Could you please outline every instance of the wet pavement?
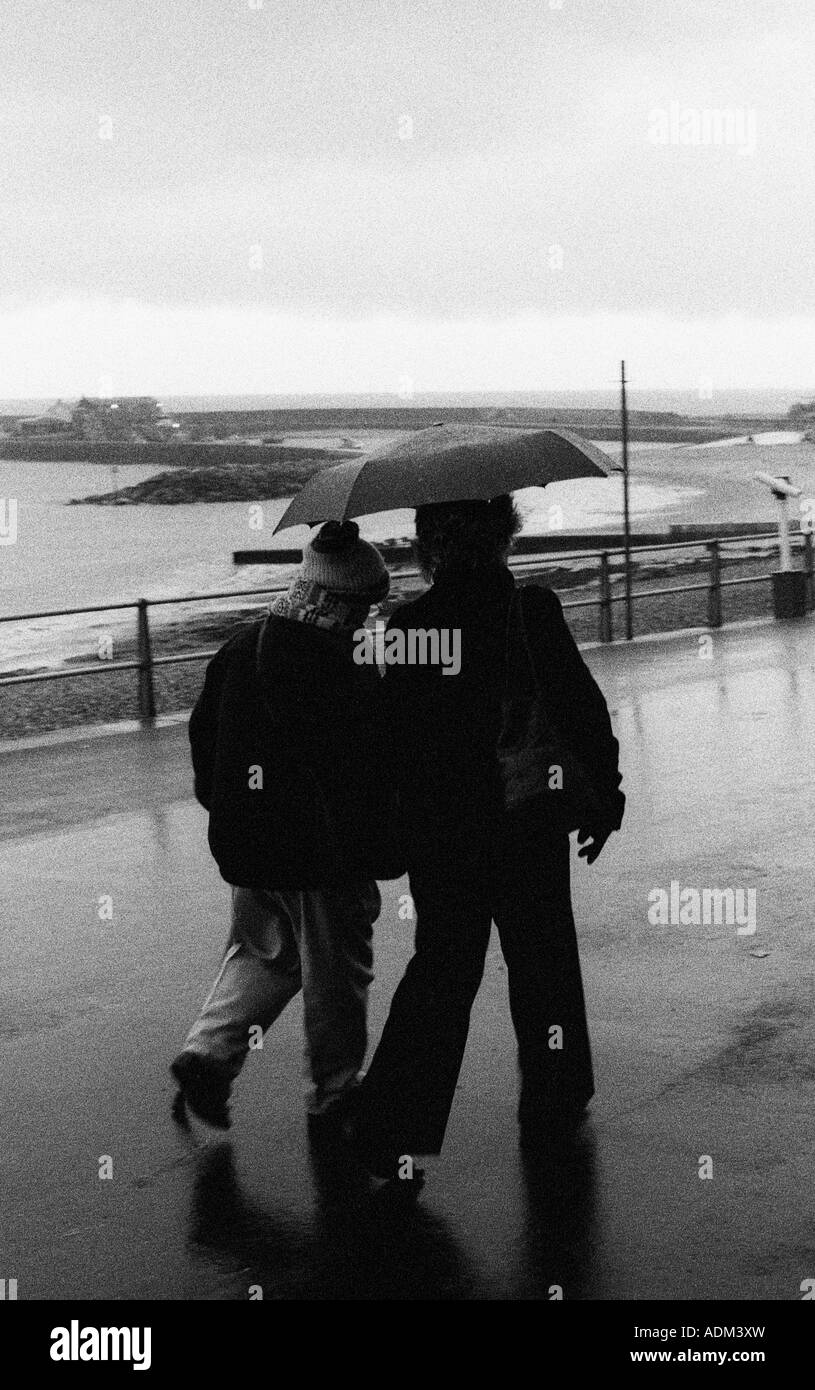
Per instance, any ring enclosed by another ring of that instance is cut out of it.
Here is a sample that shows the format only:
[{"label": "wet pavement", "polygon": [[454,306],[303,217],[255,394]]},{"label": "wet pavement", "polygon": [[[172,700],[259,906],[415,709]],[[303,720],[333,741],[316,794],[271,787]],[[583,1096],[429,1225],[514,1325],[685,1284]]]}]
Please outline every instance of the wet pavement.
[{"label": "wet pavement", "polygon": [[[348,1174],[316,1170],[309,1159],[300,1096],[300,1004],[293,1004],[249,1061],[234,1093],[234,1127],[225,1142],[202,1127],[184,1133],[169,1117],[172,1088],[166,1071],[217,967],[226,929],[228,894],[205,850],[205,815],[191,799],[184,725],[48,745],[0,755],[0,890],[3,969],[0,985],[0,1278],[18,1279],[18,1297],[246,1299],[259,1284],[265,1298],[549,1298],[557,1285],[566,1299],[797,1299],[802,1279],[815,1277],[815,1024],[815,851],[815,626],[810,622],[754,626],[714,634],[710,653],[695,633],[587,652],[608,699],[622,747],[630,814],[595,866],[575,866],[574,892],[597,1074],[597,1094],[584,1142],[570,1168],[557,1174],[520,1159],[514,1122],[515,1070],[503,962],[493,939],[443,1157],[429,1162],[426,1190],[416,1208],[348,1194]],[[740,935],[736,924],[651,925],[649,892],[683,888],[756,889],[756,932]],[[385,885],[370,1022],[374,1040],[410,952],[411,923],[398,918],[404,883]]]}]

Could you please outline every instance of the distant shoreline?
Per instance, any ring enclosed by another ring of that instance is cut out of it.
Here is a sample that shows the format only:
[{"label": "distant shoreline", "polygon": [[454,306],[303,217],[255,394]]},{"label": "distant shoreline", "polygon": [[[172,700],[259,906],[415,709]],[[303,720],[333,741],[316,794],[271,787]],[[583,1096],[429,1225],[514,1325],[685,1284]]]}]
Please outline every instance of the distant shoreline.
[{"label": "distant shoreline", "polygon": [[[138,464],[160,469],[234,464],[298,462],[297,452],[308,449],[315,464],[353,455],[359,448],[340,446],[328,451],[305,443],[283,445],[285,436],[316,435],[349,436],[418,430],[438,422],[484,424],[531,429],[552,428],[569,430],[591,440],[621,441],[620,409],[505,405],[376,405],[366,406],[336,406],[176,411],[176,417],[187,435],[175,440],[135,439],[131,441],[83,440],[67,430],[48,435],[0,435],[0,460],[98,463],[108,465]],[[790,429],[794,422],[787,416],[776,414],[723,413],[697,416],[678,412],[629,409],[627,434],[632,443],[685,445],[709,443],[751,433]],[[0,415],[0,428],[12,428],[17,417]]]},{"label": "distant shoreline", "polygon": [[[798,401],[812,397],[812,381],[784,387],[743,388],[718,386],[715,390],[716,409],[696,388],[646,388],[629,384],[628,399],[632,412],[650,411],[694,417],[725,416],[781,417]],[[158,391],[162,407],[169,413],[235,412],[297,410],[404,408],[405,398],[392,391],[355,392],[297,392],[177,394]],[[414,391],[410,397],[410,405],[443,411],[460,407],[595,410],[619,408],[619,385],[599,387],[512,390],[497,388]],[[40,414],[54,401],[54,393],[44,396],[0,399],[0,419],[5,415]],[[63,397],[69,394],[64,388],[55,394]]]},{"label": "distant shoreline", "polygon": [[[365,454],[366,436],[425,428],[439,415],[436,409],[408,406],[402,408],[293,410],[188,413],[184,425],[199,438],[173,441],[82,441],[62,434],[54,437],[0,438],[0,461],[60,463],[83,462],[112,468],[135,465],[153,469],[153,476],[125,486],[70,499],[71,505],[120,506],[280,500],[292,496],[316,470]],[[443,412],[445,419],[511,427],[568,429],[589,440],[619,444],[621,433],[618,414],[605,410],[561,410],[457,407]],[[701,421],[668,413],[630,412],[629,439],[633,446],[711,444],[779,425],[783,420],[730,417]],[[200,438],[205,430],[213,438]]]}]

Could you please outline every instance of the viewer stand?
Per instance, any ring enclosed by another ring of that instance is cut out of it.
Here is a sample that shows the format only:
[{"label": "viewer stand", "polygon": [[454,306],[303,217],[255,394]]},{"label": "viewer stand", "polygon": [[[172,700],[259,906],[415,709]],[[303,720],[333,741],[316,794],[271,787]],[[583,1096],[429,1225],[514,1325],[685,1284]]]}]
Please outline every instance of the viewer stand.
[{"label": "viewer stand", "polygon": [[774,616],[782,619],[803,617],[807,614],[808,578],[806,571],[794,568],[789,533],[788,501],[790,497],[800,497],[801,489],[792,485],[788,476],[773,476],[757,471],[755,478],[769,487],[776,503],[779,537],[780,569],[773,572],[772,577]]}]

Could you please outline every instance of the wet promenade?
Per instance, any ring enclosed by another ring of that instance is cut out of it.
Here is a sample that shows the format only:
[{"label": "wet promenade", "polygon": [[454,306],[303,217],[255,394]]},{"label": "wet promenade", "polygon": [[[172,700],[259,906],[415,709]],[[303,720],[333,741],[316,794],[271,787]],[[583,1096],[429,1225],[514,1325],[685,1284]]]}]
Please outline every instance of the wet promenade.
[{"label": "wet promenade", "polygon": [[[234,1127],[226,1143],[201,1128],[186,1135],[172,1123],[167,1070],[218,964],[226,928],[228,893],[206,851],[204,814],[192,799],[183,724],[0,754],[0,1202],[0,1278],[18,1279],[18,1298],[244,1299],[260,1284],[265,1298],[545,1298],[558,1285],[567,1299],[797,1299],[802,1281],[815,1273],[815,624],[733,628],[715,635],[709,656],[695,633],[593,650],[587,657],[608,698],[622,749],[629,817],[596,866],[575,865],[574,889],[597,1077],[593,1117],[574,1168],[558,1177],[522,1162],[516,1146],[514,1057],[502,959],[493,940],[444,1155],[429,1163],[426,1193],[412,1212],[376,1200],[350,1210],[333,1181],[310,1165],[300,1098],[300,1004],[293,1005],[249,1061],[234,1095]],[[755,889],[755,934],[740,934],[735,923],[651,925],[649,892],[685,888]],[[389,884],[376,934],[377,972],[370,1025],[374,1040],[410,951],[411,923],[398,918],[398,896],[407,884]],[[112,1159],[112,1179],[99,1178],[103,1155]]]}]

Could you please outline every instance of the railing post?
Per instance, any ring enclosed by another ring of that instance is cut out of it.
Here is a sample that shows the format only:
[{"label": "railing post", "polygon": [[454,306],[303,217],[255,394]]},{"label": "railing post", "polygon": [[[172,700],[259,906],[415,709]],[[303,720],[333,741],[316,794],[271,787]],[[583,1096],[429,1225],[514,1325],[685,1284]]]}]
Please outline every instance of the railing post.
[{"label": "railing post", "polygon": [[600,627],[599,634],[601,642],[608,643],[613,642],[613,615],[609,569],[609,559],[607,551],[603,551],[600,556],[600,570],[599,574],[600,590]]},{"label": "railing post", "polygon": [[156,716],[152,652],[148,615],[148,601],[143,598],[138,600],[137,609],[137,641],[139,669],[138,674],[138,697],[139,717],[142,722],[153,721]]},{"label": "railing post", "polygon": [[707,607],[707,625],[711,628],[719,628],[722,623],[721,594],[721,571],[719,541],[708,542],[709,562],[709,585]]},{"label": "railing post", "polygon": [[815,567],[813,563],[813,537],[811,531],[805,531],[803,540],[804,556],[804,566],[807,577],[807,603],[810,610],[815,609]]}]

